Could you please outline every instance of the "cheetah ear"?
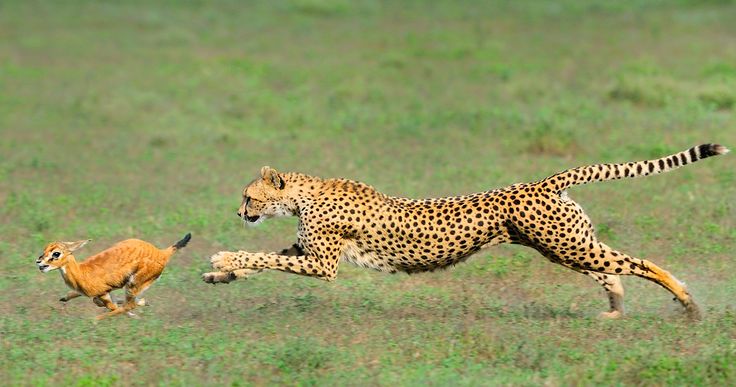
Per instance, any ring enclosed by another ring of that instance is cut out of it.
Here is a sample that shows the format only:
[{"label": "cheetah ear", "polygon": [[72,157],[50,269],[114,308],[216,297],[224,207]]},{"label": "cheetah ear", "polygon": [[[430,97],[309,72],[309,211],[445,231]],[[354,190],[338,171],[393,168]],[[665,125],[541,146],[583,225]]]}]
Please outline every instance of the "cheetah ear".
[{"label": "cheetah ear", "polygon": [[92,240],[90,239],[86,239],[88,240],[82,240],[74,242],[62,242],[69,251],[72,252],[79,249]]},{"label": "cheetah ear", "polygon": [[268,166],[261,167],[261,176],[264,180],[275,188],[279,189],[283,189],[285,185],[285,181],[281,178],[276,170]]}]

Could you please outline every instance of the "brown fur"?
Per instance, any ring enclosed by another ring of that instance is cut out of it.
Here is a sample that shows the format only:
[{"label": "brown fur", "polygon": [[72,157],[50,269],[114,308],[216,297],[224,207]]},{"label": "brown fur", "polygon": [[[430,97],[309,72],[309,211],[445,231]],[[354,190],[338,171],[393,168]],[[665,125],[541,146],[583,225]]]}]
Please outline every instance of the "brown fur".
[{"label": "brown fur", "polygon": [[219,252],[211,257],[214,272],[204,274],[203,279],[209,283],[227,282],[269,269],[273,269],[330,280],[336,279],[340,260],[383,271],[412,273],[440,269],[462,262],[480,249],[503,243],[519,244],[533,248],[551,261],[593,278],[606,290],[611,308],[601,316],[615,318],[623,314],[623,290],[619,275],[634,275],[650,280],[670,291],[693,317],[699,316],[698,307],[684,285],[668,272],[650,261],[634,257],[615,250],[598,240],[591,222],[581,207],[568,196],[565,189],[590,182],[652,175],[669,171],[705,158],[727,153],[729,149],[717,144],[704,144],[660,159],[614,164],[599,164],[570,169],[536,182],[515,184],[507,187],[467,195],[419,200],[388,196],[363,183],[342,179],[325,179],[294,173],[280,173],[268,167],[262,168],[260,177],[246,186],[237,216],[249,223],[257,223],[270,217],[293,215],[299,218],[297,240],[293,247],[277,253]]},{"label": "brown fur", "polygon": [[[111,311],[96,317],[99,319],[123,313],[129,312],[137,306],[146,303],[143,299],[136,302],[136,298],[152,284],[161,274],[172,255],[180,248],[186,246],[191,234],[187,234],[184,239],[165,249],[160,249],[147,242],[136,239],[124,240],[105,250],[88,258],[82,262],[78,262],[72,253],[84,246],[89,240],[73,242],[52,242],[46,246],[43,253],[36,262],[40,270],[44,272],[60,269],[63,280],[73,290],[60,300],[65,302],[82,295],[93,298],[95,305],[107,307]],[[119,308],[112,300],[109,293],[113,290],[125,288],[126,300]]]}]

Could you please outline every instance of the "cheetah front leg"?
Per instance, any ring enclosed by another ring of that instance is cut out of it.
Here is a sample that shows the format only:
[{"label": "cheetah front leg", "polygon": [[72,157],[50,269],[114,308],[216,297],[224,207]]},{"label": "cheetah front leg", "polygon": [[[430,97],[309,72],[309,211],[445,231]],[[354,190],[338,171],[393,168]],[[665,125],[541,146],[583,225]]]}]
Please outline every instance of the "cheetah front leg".
[{"label": "cheetah front leg", "polygon": [[263,270],[278,270],[302,275],[315,277],[329,281],[336,279],[339,258],[337,254],[316,253],[292,256],[273,253],[254,253],[242,251],[236,252],[228,252],[224,251],[214,254],[211,258],[212,267],[218,272],[203,274],[203,281],[213,283],[215,279],[219,279],[220,273],[226,273],[223,275],[237,276],[237,271],[242,270],[258,271]]},{"label": "cheetah front leg", "polygon": [[[264,269],[238,269],[230,272],[221,271],[205,273],[202,277],[205,282],[214,284],[219,283],[228,283],[238,279],[245,279],[255,274],[261,273]],[[294,256],[303,255],[304,253],[301,247],[295,243],[291,247],[281,250],[277,255]]]}]

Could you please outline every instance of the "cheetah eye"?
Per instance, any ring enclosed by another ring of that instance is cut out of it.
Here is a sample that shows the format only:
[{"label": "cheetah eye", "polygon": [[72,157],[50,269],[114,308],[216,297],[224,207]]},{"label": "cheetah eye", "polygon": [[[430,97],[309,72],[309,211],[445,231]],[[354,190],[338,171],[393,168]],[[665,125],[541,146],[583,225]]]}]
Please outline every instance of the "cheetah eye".
[{"label": "cheetah eye", "polygon": [[52,258],[57,259],[55,258],[59,258],[60,254],[61,256],[60,252],[57,251],[52,254]]}]

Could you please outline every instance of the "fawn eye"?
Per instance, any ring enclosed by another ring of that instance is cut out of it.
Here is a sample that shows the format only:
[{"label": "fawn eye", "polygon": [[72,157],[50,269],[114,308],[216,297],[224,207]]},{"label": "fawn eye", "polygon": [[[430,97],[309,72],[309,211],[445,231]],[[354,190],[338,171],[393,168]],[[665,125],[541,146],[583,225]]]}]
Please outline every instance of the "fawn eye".
[{"label": "fawn eye", "polygon": [[52,258],[58,258],[60,256],[60,252],[57,251],[52,254]]}]

